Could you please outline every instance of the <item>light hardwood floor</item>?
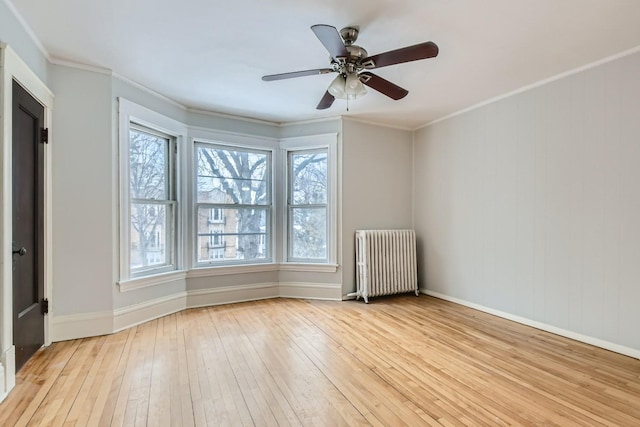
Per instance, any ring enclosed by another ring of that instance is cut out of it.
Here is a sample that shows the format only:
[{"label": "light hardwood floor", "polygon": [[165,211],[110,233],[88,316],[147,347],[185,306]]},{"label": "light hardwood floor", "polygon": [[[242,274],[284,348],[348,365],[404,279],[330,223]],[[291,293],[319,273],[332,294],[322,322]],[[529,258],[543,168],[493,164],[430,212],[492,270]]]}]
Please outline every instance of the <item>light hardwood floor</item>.
[{"label": "light hardwood floor", "polygon": [[279,299],[187,310],[112,335],[58,343],[38,352],[18,375],[16,387],[0,406],[0,425],[138,425],[142,426],[241,425],[375,425],[379,426],[458,425],[577,425],[640,426],[640,361],[521,325],[431,297],[402,296],[374,299],[367,305],[357,301],[337,302]]}]

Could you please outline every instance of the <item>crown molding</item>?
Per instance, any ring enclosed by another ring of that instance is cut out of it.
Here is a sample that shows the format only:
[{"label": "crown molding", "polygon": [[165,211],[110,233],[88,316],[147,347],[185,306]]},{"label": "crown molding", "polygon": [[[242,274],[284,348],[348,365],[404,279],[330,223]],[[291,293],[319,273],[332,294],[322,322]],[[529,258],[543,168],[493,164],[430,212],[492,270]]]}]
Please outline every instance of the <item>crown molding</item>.
[{"label": "crown molding", "polygon": [[3,0],[5,4],[34,43],[38,49],[49,62],[51,62],[51,55],[44,46],[31,27],[26,21],[17,9],[13,3],[9,0]]},{"label": "crown molding", "polygon": [[299,125],[303,125],[319,123],[335,121],[343,119],[346,116],[338,116],[334,116],[323,118],[303,120],[298,121],[286,122],[280,122],[275,125],[280,126],[278,127],[284,128]]},{"label": "crown molding", "polygon": [[377,122],[353,116],[343,116],[343,120],[356,122],[375,126],[394,129],[398,130],[409,131],[415,130],[412,128],[395,125],[384,123]]},{"label": "crown molding", "polygon": [[86,64],[64,59],[57,57],[51,57],[47,60],[53,65],[64,66],[64,67],[77,69],[96,73],[109,76],[113,76],[113,71],[107,68]]},{"label": "crown molding", "polygon": [[243,116],[217,112],[213,111],[196,108],[188,107],[186,109],[188,112],[221,118],[230,119],[248,122],[272,126],[277,126],[280,124],[277,122],[271,121]]},{"label": "crown molding", "polygon": [[112,72],[112,76],[117,79],[122,81],[136,88],[153,96],[174,106],[184,111],[188,111],[190,109],[183,104],[146,86],[128,78],[116,72]]},{"label": "crown molding", "polygon": [[553,76],[519,88],[486,100],[431,121],[413,129],[414,132],[432,125],[471,111],[496,102],[536,88],[547,84],[582,72],[599,66],[634,54],[640,52],[640,45],[635,47],[590,63]]}]

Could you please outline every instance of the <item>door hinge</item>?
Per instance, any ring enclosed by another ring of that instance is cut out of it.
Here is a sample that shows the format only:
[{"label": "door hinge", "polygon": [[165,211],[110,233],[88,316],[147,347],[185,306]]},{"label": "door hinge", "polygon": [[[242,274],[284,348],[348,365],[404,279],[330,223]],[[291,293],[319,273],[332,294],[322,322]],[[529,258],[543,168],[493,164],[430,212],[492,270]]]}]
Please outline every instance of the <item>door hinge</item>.
[{"label": "door hinge", "polygon": [[43,315],[48,314],[49,310],[49,302],[46,298],[41,301],[41,311]]},{"label": "door hinge", "polygon": [[48,128],[41,128],[41,142],[47,144],[48,144],[49,140],[49,135]]}]

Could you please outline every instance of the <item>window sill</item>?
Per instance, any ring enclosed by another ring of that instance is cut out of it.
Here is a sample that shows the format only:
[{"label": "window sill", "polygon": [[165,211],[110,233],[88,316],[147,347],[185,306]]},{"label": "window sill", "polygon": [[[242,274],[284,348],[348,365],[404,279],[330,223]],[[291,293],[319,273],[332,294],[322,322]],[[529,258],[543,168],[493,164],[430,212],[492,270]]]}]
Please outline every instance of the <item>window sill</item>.
[{"label": "window sill", "polygon": [[338,268],[338,264],[329,264],[321,263],[323,264],[307,263],[280,263],[278,269],[281,271],[311,272],[326,273],[332,273],[336,272]]},{"label": "window sill", "polygon": [[183,271],[171,271],[171,272],[153,275],[137,278],[117,282],[120,292],[125,292],[162,284],[173,282],[179,280],[184,280],[187,276],[187,272],[182,270]]}]

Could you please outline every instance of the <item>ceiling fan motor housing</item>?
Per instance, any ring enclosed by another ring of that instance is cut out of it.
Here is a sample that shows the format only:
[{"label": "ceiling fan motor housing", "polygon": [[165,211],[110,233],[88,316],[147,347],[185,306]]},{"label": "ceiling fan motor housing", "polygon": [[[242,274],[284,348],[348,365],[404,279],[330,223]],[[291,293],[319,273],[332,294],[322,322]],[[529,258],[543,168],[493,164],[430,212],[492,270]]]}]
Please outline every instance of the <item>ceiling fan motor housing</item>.
[{"label": "ceiling fan motor housing", "polygon": [[349,56],[342,58],[343,57],[338,58],[337,71],[343,74],[349,74],[361,71],[365,67],[361,64],[361,60],[368,56],[367,51],[363,48],[359,46],[355,45],[348,45],[350,46],[345,46]]},{"label": "ceiling fan motor housing", "polygon": [[345,48],[349,56],[336,58],[338,62],[337,70],[336,71],[346,76],[347,75],[361,71],[365,67],[360,63],[363,59],[368,57],[368,54],[366,50],[360,46],[352,44],[356,41],[360,30],[356,27],[346,27],[340,30],[340,35],[344,42]]}]

